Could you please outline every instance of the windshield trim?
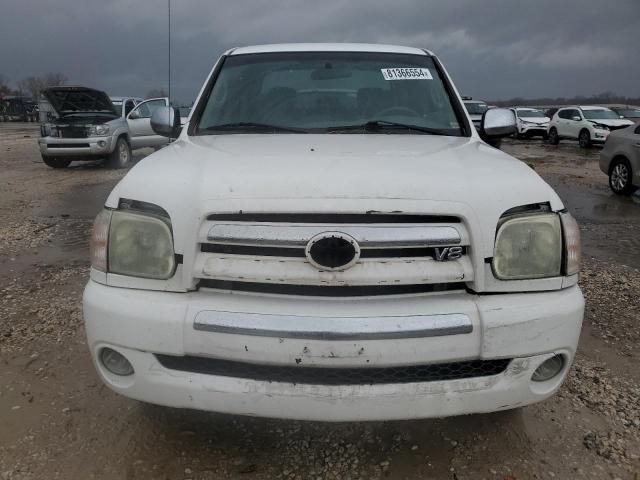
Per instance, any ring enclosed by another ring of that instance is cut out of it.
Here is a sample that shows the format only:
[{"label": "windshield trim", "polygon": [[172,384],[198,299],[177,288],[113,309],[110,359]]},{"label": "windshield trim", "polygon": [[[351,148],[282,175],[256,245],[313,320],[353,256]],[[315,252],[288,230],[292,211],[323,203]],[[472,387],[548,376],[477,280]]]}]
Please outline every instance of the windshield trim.
[{"label": "windshield trim", "polygon": [[[423,48],[425,55],[432,59],[435,68],[442,82],[459,125],[460,133],[459,137],[472,137],[472,131],[466,115],[466,111],[459,96],[456,92],[450,78],[438,58]],[[187,131],[188,136],[199,136],[198,132],[200,120],[212,93],[215,84],[218,78],[226,60],[234,51],[222,55],[214,67],[192,111],[190,120]],[[269,53],[246,53],[241,54],[235,54],[232,56],[247,56],[268,55]],[[339,53],[367,53],[357,51],[345,50],[340,50]],[[318,53],[337,53],[332,51],[323,51]],[[421,56],[416,54],[407,54],[406,55]],[[369,52],[372,53],[381,53],[379,52]]]}]

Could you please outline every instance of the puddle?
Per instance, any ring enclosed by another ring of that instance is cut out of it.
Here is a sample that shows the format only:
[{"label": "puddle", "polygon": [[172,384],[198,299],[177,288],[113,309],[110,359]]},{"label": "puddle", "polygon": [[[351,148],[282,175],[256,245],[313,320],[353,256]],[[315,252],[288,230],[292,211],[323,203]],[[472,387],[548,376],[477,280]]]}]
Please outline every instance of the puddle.
[{"label": "puddle", "polygon": [[630,223],[640,226],[640,196],[636,195],[630,196],[615,195],[606,187],[599,188],[561,182],[549,177],[548,181],[561,198],[569,210],[581,223]]}]

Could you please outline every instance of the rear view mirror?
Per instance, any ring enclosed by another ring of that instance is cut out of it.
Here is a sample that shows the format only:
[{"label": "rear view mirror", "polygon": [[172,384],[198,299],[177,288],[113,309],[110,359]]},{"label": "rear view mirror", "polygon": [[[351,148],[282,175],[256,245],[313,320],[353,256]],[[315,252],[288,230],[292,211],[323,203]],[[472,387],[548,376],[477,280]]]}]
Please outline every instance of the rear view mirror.
[{"label": "rear view mirror", "polygon": [[480,133],[483,138],[498,138],[507,136],[517,132],[516,118],[514,113],[511,109],[497,108],[493,108],[484,112],[481,123]]},{"label": "rear view mirror", "polygon": [[352,76],[352,72],[350,70],[342,68],[334,68],[331,64],[327,64],[324,68],[320,68],[316,69],[311,72],[311,80],[331,80],[336,79],[349,78]]},{"label": "rear view mirror", "polygon": [[166,137],[173,138],[177,138],[181,132],[180,119],[180,115],[175,108],[167,106],[163,106],[156,108],[151,117],[150,123],[153,131],[157,134]]}]

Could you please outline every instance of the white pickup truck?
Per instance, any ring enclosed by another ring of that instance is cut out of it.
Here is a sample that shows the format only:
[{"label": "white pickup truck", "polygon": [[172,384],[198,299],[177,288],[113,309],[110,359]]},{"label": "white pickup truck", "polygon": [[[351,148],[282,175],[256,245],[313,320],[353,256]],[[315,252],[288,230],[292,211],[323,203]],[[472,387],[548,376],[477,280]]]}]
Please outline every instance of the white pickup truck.
[{"label": "white pickup truck", "polygon": [[[100,377],[112,389],[131,398],[163,405],[258,416],[331,421],[425,418],[517,408],[550,397],[563,383],[575,355],[585,306],[578,282],[580,249],[579,228],[554,191],[527,165],[481,141],[445,68],[432,52],[416,48],[355,44],[294,44],[236,48],[225,53],[213,67],[183,128],[174,108],[159,108],[151,119],[156,132],[179,139],[138,163],[111,192],[93,227],[90,279],[84,293],[84,315],[89,348]],[[495,108],[486,112],[479,130],[488,139],[514,134],[516,126],[513,111]]]}]

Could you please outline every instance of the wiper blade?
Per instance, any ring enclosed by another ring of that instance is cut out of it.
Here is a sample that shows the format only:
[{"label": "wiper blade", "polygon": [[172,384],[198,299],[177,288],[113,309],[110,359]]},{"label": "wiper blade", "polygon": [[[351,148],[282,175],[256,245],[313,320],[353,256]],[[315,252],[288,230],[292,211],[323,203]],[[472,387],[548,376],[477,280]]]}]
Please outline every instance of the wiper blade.
[{"label": "wiper blade", "polygon": [[423,133],[435,135],[448,135],[448,133],[438,129],[432,129],[432,128],[415,125],[394,122],[382,120],[374,120],[361,124],[337,126],[327,128],[328,132],[337,133],[344,131],[360,130],[371,131],[386,129],[402,129],[422,132]]},{"label": "wiper blade", "polygon": [[302,133],[307,133],[306,130],[299,128],[274,125],[251,122],[237,122],[231,123],[209,126],[198,130],[203,131],[211,132],[218,131],[238,131],[261,132],[279,132]]}]

